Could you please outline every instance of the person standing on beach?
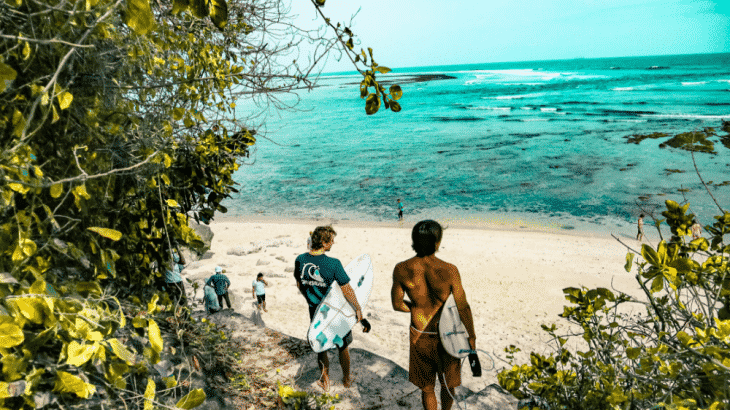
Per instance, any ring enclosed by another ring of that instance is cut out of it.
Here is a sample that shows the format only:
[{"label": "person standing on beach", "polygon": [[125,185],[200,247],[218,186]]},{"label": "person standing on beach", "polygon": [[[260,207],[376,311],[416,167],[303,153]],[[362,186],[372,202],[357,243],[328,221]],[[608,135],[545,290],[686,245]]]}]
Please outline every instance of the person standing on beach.
[{"label": "person standing on beach", "polygon": [[184,258],[177,250],[172,250],[172,264],[171,269],[166,270],[165,275],[166,289],[171,300],[176,304],[182,306],[187,306],[186,292],[181,275],[183,269],[186,262]]},{"label": "person standing on beach", "polygon": [[398,216],[399,221],[402,221],[403,219],[403,210],[404,206],[400,199],[398,199],[397,202],[397,206],[399,211]]},{"label": "person standing on beach", "polygon": [[232,310],[231,305],[228,293],[228,289],[231,283],[227,276],[223,274],[222,268],[220,266],[216,266],[215,270],[215,274],[210,277],[206,283],[206,285],[210,285],[214,288],[221,308],[222,308],[223,304],[223,300],[225,299],[227,307]]},{"label": "person standing on beach", "polygon": [[637,224],[638,230],[636,239],[640,241],[644,239],[645,238],[644,233],[644,223],[643,219],[645,214],[641,214],[638,220]]},{"label": "person standing on beach", "polygon": [[256,280],[253,281],[252,286],[252,293],[253,297],[257,300],[257,307],[260,311],[263,307],[264,312],[267,312],[266,308],[265,293],[265,286],[268,286],[268,283],[263,279],[264,275],[263,273],[258,273]]},{"label": "person standing on beach", "polygon": [[702,234],[702,228],[698,221],[694,218],[693,225],[690,227],[691,231],[693,240],[696,239],[700,238]]},{"label": "person standing on beach", "polygon": [[[427,410],[437,410],[437,401],[435,391],[435,383],[437,376],[441,385],[441,410],[451,409],[455,387],[461,385],[461,361],[447,353],[441,343],[438,328],[439,319],[442,308],[450,294],[453,294],[460,317],[467,330],[471,351],[476,351],[474,326],[471,310],[466,298],[458,269],[453,265],[437,258],[435,254],[440,245],[443,229],[436,221],[426,220],[416,224],[412,231],[413,248],[416,252],[416,256],[396,265],[393,274],[393,284],[391,292],[392,307],[397,311],[411,313],[409,380],[421,389],[423,407]],[[404,295],[408,295],[409,301],[404,300]]]},{"label": "person standing on beach", "polygon": [[211,285],[206,284],[204,287],[204,303],[207,314],[212,314],[217,312],[221,310],[220,304],[218,303],[217,296],[214,289]]},{"label": "person standing on beach", "polygon": [[[310,251],[298,256],[295,261],[294,275],[298,289],[308,302],[310,321],[312,320],[321,301],[325,296],[333,282],[337,282],[341,288],[343,295],[356,311],[357,322],[363,321],[364,331],[370,331],[363,320],[362,312],[356,296],[350,284],[350,279],[344,269],[341,262],[324,254],[332,248],[336,234],[332,226],[319,226],[311,234],[312,245]],[[351,330],[343,339],[343,347],[338,347],[339,355],[339,361],[342,368],[344,387],[350,387],[352,382],[350,375],[350,357],[348,346],[353,340]],[[318,360],[321,376],[317,383],[325,392],[330,388],[328,351],[318,353]]]}]

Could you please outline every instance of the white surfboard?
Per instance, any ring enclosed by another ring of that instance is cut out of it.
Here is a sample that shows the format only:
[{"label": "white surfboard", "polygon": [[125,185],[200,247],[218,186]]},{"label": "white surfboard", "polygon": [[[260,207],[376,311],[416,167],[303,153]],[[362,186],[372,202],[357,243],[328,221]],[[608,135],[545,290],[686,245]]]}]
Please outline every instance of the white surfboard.
[{"label": "white surfboard", "polygon": [[439,323],[439,330],[440,338],[445,350],[452,356],[458,358],[463,358],[467,357],[471,349],[468,339],[468,333],[460,318],[453,294],[450,294],[443,307]]},{"label": "white surfboard", "polygon": [[[308,341],[312,349],[318,353],[337,347],[341,347],[344,343],[343,339],[357,322],[356,312],[344,296],[340,287],[337,282],[333,282],[328,292],[320,303],[310,325],[307,336]],[[350,280],[350,285],[353,289],[361,308],[364,308],[368,301],[372,290],[374,275],[370,258],[368,254],[362,254],[346,266],[345,270]]]}]

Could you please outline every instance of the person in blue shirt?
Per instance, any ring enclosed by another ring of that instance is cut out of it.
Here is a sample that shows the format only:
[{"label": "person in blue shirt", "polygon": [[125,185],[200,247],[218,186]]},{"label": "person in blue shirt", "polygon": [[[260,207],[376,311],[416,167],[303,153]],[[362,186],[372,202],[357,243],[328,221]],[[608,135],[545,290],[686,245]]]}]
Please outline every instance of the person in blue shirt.
[{"label": "person in blue shirt", "polygon": [[204,302],[207,314],[212,314],[217,312],[221,310],[221,307],[217,299],[217,296],[213,287],[209,285],[204,285]]},{"label": "person in blue shirt", "polygon": [[264,273],[258,273],[256,280],[253,281],[252,286],[252,293],[253,297],[257,300],[257,306],[259,311],[263,308],[264,312],[267,312],[266,306],[265,295],[265,286],[268,286],[268,283],[263,279]]},{"label": "person in blue shirt", "polygon": [[[299,255],[295,261],[294,274],[298,289],[307,301],[309,308],[310,322],[314,316],[318,306],[327,293],[331,285],[336,281],[341,287],[342,293],[355,310],[357,321],[362,322],[365,332],[370,331],[370,325],[363,318],[362,312],[353,289],[349,283],[350,279],[344,269],[341,261],[323,254],[329,251],[334,243],[335,231],[331,226],[324,226],[315,228],[311,236],[312,244],[309,252]],[[350,387],[352,382],[350,375],[350,357],[348,347],[353,340],[351,331],[343,339],[343,345],[338,347],[339,359],[343,374],[343,383],[345,387]],[[327,351],[318,353],[318,361],[321,372],[321,377],[317,384],[326,392],[329,387],[329,361]]]},{"label": "person in blue shirt", "polygon": [[399,221],[402,221],[403,219],[403,212],[404,206],[400,199],[398,199],[397,202],[397,206],[399,211],[398,216]]},{"label": "person in blue shirt", "polygon": [[227,307],[232,310],[231,305],[228,293],[228,289],[230,285],[230,281],[226,276],[222,274],[222,269],[219,265],[215,269],[215,274],[210,277],[206,283],[206,285],[210,285],[214,288],[221,308],[222,308],[223,304],[223,300],[225,299]]},{"label": "person in blue shirt", "polygon": [[181,273],[186,263],[184,257],[175,250],[172,250],[172,256],[173,262],[170,269],[166,270],[165,275],[166,289],[171,300],[175,303],[182,306],[187,306],[186,291],[182,280]]}]

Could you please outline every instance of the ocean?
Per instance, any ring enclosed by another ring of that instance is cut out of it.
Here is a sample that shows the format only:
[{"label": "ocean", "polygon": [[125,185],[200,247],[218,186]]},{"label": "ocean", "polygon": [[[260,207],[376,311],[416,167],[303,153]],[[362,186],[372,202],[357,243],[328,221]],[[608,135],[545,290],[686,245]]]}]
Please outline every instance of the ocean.
[{"label": "ocean", "polygon": [[[296,111],[270,112],[259,129],[259,139],[250,160],[234,176],[242,191],[225,201],[230,217],[259,216],[290,219],[323,219],[339,221],[396,221],[396,200],[403,199],[406,221],[415,222],[425,218],[470,224],[501,224],[535,228],[635,234],[635,221],[640,213],[653,212],[659,217],[665,200],[687,201],[703,226],[720,212],[701,184],[688,151],[661,146],[668,138],[631,143],[627,136],[660,132],[674,134],[714,127],[722,137],[722,120],[730,120],[730,54],[689,55],[476,64],[395,69],[378,79],[384,83],[399,83],[403,90],[401,113],[383,112],[367,117],[359,92],[359,74],[341,73],[322,75],[318,88],[300,94]],[[730,208],[730,186],[714,186],[730,179],[730,155],[718,136],[713,138],[716,154],[694,154],[703,179],[714,183],[710,190],[724,207]],[[250,102],[241,101],[237,109],[242,117],[256,111]],[[297,101],[292,95],[280,97],[283,105]]]}]

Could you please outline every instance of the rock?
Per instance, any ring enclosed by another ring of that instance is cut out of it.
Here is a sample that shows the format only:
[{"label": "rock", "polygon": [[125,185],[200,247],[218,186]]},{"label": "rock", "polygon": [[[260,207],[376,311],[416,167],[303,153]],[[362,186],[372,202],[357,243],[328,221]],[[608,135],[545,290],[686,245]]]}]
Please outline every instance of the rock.
[{"label": "rock", "polygon": [[472,394],[465,398],[463,402],[469,408],[476,408],[484,410],[490,410],[517,409],[518,400],[500,386],[496,384],[491,384],[482,390]]},{"label": "rock", "polygon": [[206,251],[210,248],[214,234],[213,233],[209,226],[200,224],[191,219],[189,225],[202,240],[204,244]]},{"label": "rock", "polygon": [[286,267],[284,271],[288,273],[293,273],[294,271],[294,267],[288,266],[290,267]]},{"label": "rock", "polygon": [[256,264],[256,266],[258,266],[267,265],[271,263],[269,261],[259,260],[258,260]]},{"label": "rock", "polygon": [[279,256],[274,259],[276,259],[281,261],[287,263],[286,257],[285,259],[283,256]]},{"label": "rock", "polygon": [[237,246],[237,247],[229,249],[227,252],[228,255],[244,256],[249,254],[252,253],[257,252],[261,249],[257,249],[250,247]]}]

